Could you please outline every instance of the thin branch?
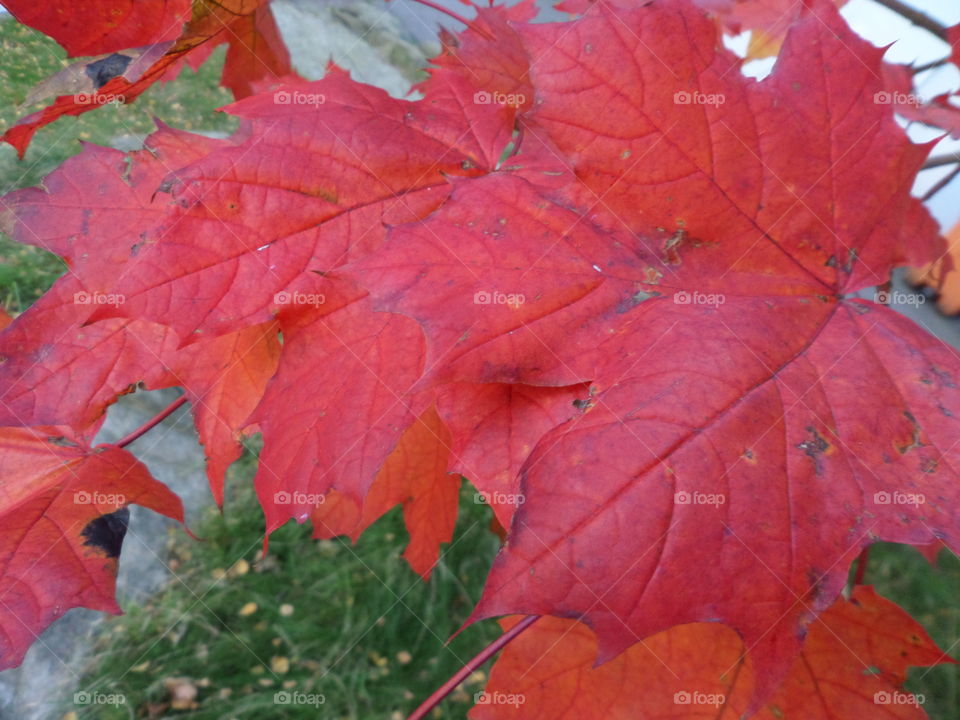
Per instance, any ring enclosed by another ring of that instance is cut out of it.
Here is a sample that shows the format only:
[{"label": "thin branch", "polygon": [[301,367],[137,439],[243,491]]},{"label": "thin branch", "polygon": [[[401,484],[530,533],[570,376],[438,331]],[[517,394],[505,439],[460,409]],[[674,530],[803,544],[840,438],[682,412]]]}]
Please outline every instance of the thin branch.
[{"label": "thin branch", "polygon": [[911,67],[910,69],[913,74],[919,74],[942,66],[951,62],[952,58],[949,57],[929,62],[925,64]]},{"label": "thin branch", "polygon": [[854,585],[859,585],[863,584],[869,558],[869,546],[866,546],[861,552],[858,558],[857,564],[857,568],[853,582]]},{"label": "thin branch", "polygon": [[166,408],[159,413],[148,420],[142,426],[114,444],[121,448],[125,447],[139,438],[161,422],[187,402],[187,397],[185,393],[179,397]]},{"label": "thin branch", "polygon": [[413,1],[442,13],[465,25],[493,42],[495,39],[489,32],[457,14],[453,11],[430,0],[413,0]]},{"label": "thin branch", "polygon": [[944,155],[928,159],[921,168],[921,170],[925,170],[951,164],[960,162],[960,155],[952,154],[950,155]]},{"label": "thin branch", "polygon": [[926,202],[948,185],[960,174],[960,164],[958,164],[952,171],[942,178],[921,197],[921,202]]},{"label": "thin branch", "polygon": [[947,28],[929,16],[897,0],[873,0],[877,3],[899,14],[908,20],[913,24],[930,32],[945,41],[948,41]]},{"label": "thin branch", "polygon": [[541,616],[535,615],[529,615],[515,625],[509,630],[491,643],[466,664],[431,695],[409,716],[407,720],[421,720],[465,679],[494,654],[533,624]]}]

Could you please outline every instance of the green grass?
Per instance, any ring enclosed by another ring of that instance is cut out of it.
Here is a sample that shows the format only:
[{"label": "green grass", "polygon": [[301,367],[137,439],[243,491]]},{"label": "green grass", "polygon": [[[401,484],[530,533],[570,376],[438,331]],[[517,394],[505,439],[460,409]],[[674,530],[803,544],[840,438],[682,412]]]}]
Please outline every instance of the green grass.
[{"label": "green grass", "polygon": [[[165,705],[171,695],[166,685],[173,678],[186,678],[197,690],[196,707],[176,715],[195,719],[248,718],[317,718],[319,713],[313,705],[277,705],[273,697],[280,690],[324,697],[319,716],[326,718],[386,718],[397,712],[405,715],[499,632],[494,622],[473,626],[444,646],[473,608],[499,541],[488,529],[491,511],[464,500],[455,536],[428,584],[419,579],[400,556],[407,537],[399,511],[395,509],[370,529],[354,547],[346,540],[318,541],[310,539],[309,527],[289,523],[272,536],[266,558],[260,552],[264,521],[250,487],[251,462],[234,467],[223,514],[211,510],[199,530],[204,540],[196,543],[179,532],[170,546],[177,579],[146,604],[127,607],[125,617],[109,620],[95,642],[80,687],[88,692],[123,693],[129,706],[76,707],[67,698],[63,710],[74,710],[79,718],[126,719],[131,709]],[[464,717],[468,695],[461,690],[436,717]],[[471,691],[483,689],[478,678]]]},{"label": "green grass", "polygon": [[[925,628],[937,644],[955,658],[960,657],[960,603],[960,559],[948,550],[941,550],[936,566],[932,566],[911,547],[889,543],[879,543],[871,547],[865,583],[874,585],[881,595],[899,604]],[[933,720],[957,720],[960,716],[960,665],[941,665],[931,668],[911,668],[906,686],[912,692],[923,694],[925,698],[924,709]]]}]

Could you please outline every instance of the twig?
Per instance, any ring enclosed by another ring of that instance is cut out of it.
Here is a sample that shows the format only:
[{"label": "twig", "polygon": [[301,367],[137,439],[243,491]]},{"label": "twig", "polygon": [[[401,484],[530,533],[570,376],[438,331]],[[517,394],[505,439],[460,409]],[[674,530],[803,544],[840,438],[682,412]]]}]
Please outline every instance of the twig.
[{"label": "twig", "polygon": [[442,13],[465,25],[490,40],[494,42],[495,38],[489,32],[459,15],[451,10],[436,3],[431,0],[413,0],[413,1]]},{"label": "twig", "polygon": [[139,428],[128,435],[116,443],[118,447],[123,448],[130,444],[139,438],[161,422],[187,402],[187,397],[185,393],[179,397],[166,408],[156,415],[151,418]]},{"label": "twig", "polygon": [[531,615],[526,617],[490,644],[468,662],[454,675],[432,694],[409,716],[407,720],[421,720],[466,678],[488,659],[533,624],[541,616]]},{"label": "twig", "polygon": [[960,155],[945,155],[928,159],[921,168],[921,170],[929,169],[960,162]]},{"label": "twig", "polygon": [[913,74],[919,74],[926,71],[940,67],[952,61],[949,56],[948,58],[943,58],[939,60],[929,62],[925,64],[911,67],[910,69]]},{"label": "twig", "polygon": [[921,197],[921,202],[926,202],[956,178],[960,172],[960,164],[958,164],[952,171],[942,178]]},{"label": "twig", "polygon": [[857,561],[857,568],[853,582],[854,585],[859,585],[863,584],[869,558],[869,553],[870,547],[868,546],[861,551]]},{"label": "twig", "polygon": [[928,31],[945,41],[949,40],[948,39],[946,27],[927,15],[897,0],[874,0],[875,2],[901,15],[915,25]]}]

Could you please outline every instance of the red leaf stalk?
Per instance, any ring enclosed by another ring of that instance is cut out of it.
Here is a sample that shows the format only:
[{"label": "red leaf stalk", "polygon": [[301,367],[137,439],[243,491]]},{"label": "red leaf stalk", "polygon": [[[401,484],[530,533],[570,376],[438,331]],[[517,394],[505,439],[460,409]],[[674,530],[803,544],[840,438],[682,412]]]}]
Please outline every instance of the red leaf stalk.
[{"label": "red leaf stalk", "polygon": [[139,438],[161,422],[187,402],[187,398],[185,394],[179,397],[166,408],[147,421],[140,427],[116,443],[116,446],[123,448],[130,444]]},{"label": "red leaf stalk", "polygon": [[491,643],[467,663],[432,694],[409,716],[407,720],[421,720],[465,679],[492,656],[533,624],[541,616],[537,615],[529,615],[515,625],[509,630]]},{"label": "red leaf stalk", "polygon": [[489,32],[457,14],[457,13],[436,3],[431,0],[414,0],[415,2],[440,12],[450,17],[463,24],[492,41],[495,39]]}]

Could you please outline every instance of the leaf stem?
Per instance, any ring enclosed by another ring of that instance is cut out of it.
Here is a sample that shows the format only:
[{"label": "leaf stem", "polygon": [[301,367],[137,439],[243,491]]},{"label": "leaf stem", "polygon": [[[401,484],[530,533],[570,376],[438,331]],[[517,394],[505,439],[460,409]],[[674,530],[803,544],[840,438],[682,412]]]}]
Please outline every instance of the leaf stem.
[{"label": "leaf stem", "polygon": [[913,74],[918,74],[944,65],[952,61],[950,57],[938,60],[929,62],[925,64],[911,67],[910,69]]},{"label": "leaf stem", "polygon": [[138,439],[169,416],[187,402],[187,396],[184,394],[180,396],[167,407],[156,415],[151,418],[140,427],[114,444],[122,449]]},{"label": "leaf stem", "polygon": [[466,678],[494,654],[532,625],[541,616],[537,615],[529,615],[491,643],[467,663],[455,674],[433,693],[409,716],[407,720],[421,720]]},{"label": "leaf stem", "polygon": [[444,14],[463,24],[469,28],[482,35],[493,42],[495,39],[489,32],[457,14],[453,11],[436,3],[431,0],[413,0],[424,6],[428,7]]},{"label": "leaf stem", "polygon": [[930,32],[945,41],[947,41],[947,29],[938,22],[929,16],[905,4],[899,0],[873,0],[879,4],[899,14],[908,20],[913,24]]},{"label": "leaf stem", "polygon": [[960,155],[944,155],[928,159],[920,169],[924,170],[960,162]]},{"label": "leaf stem", "polygon": [[868,546],[861,551],[857,561],[857,568],[853,582],[854,586],[863,584],[869,558],[869,553],[870,547]]},{"label": "leaf stem", "polygon": [[952,171],[942,178],[921,197],[921,202],[926,202],[954,180],[960,172],[960,164],[958,164]]}]

